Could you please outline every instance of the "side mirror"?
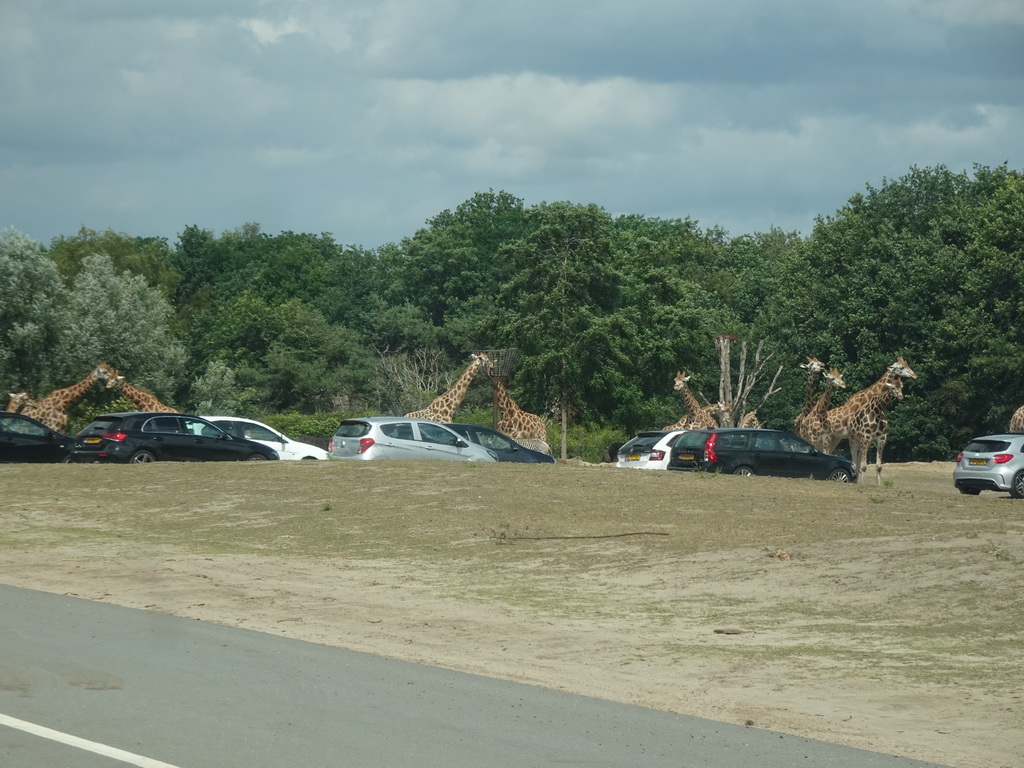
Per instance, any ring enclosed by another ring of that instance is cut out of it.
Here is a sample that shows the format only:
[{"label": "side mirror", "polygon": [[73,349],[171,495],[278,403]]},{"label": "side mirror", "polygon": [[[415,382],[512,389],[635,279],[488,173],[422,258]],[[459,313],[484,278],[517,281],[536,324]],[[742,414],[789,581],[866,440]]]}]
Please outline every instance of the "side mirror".
[{"label": "side mirror", "polygon": [[461,438],[457,438],[455,442],[455,446],[461,448],[469,447],[469,445],[466,441]]}]

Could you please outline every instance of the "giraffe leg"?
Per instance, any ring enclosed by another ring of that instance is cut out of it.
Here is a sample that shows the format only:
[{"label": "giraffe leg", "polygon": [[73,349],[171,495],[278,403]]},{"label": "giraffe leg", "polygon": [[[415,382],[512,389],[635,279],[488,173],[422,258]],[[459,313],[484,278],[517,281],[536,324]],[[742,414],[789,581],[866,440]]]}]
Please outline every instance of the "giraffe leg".
[{"label": "giraffe leg", "polygon": [[887,434],[883,432],[883,433],[879,435],[876,441],[876,464],[875,468],[876,474],[876,485],[881,485],[882,483],[883,450],[887,441]]}]

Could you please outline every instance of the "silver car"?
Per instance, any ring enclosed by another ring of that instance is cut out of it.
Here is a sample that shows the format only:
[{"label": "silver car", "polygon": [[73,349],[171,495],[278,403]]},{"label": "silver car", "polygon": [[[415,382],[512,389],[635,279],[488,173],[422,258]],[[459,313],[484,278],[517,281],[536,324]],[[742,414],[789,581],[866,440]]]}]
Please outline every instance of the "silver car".
[{"label": "silver car", "polygon": [[954,485],[962,494],[977,495],[983,490],[1007,492],[1014,498],[1024,498],[1024,434],[1002,434],[974,438],[957,457],[954,472]]},{"label": "silver car", "polygon": [[343,420],[329,443],[329,452],[334,459],[376,460],[428,459],[458,461],[494,462],[498,460],[493,452],[484,447],[470,442],[452,430],[438,423],[422,419],[402,417],[364,417]]}]

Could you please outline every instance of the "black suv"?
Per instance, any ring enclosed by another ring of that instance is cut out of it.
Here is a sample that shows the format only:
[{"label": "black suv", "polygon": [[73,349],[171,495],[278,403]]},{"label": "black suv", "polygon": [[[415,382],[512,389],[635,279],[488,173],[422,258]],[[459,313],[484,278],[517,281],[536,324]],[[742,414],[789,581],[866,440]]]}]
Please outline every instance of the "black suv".
[{"label": "black suv", "polygon": [[680,436],[672,451],[669,469],[682,470],[697,470],[742,475],[764,475],[824,479],[840,482],[855,482],[857,475],[856,469],[850,460],[821,452],[802,438],[784,431],[761,429],[721,428],[688,431]]},{"label": "black suv", "polygon": [[156,461],[206,461],[279,459],[277,452],[263,444],[233,436],[211,423],[198,417],[174,413],[129,412],[105,414],[97,417],[83,430],[77,434],[70,462],[101,462],[146,463]]}]

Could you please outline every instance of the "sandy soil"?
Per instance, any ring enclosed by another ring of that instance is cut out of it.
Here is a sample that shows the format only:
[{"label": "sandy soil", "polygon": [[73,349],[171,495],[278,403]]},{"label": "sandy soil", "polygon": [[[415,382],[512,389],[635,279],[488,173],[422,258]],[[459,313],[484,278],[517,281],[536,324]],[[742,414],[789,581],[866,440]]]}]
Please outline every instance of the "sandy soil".
[{"label": "sandy soil", "polygon": [[[87,544],[55,551],[0,550],[0,565],[5,583],[236,626],[396,658],[766,729],[965,768],[1024,766],[1024,702],[1019,691],[1002,695],[947,686],[891,686],[858,674],[839,686],[831,676],[819,678],[789,661],[785,666],[737,654],[733,663],[654,652],[675,640],[740,647],[772,640],[765,633],[737,627],[636,626],[627,619],[597,616],[585,620],[536,622],[536,616],[469,599],[437,599],[402,562],[340,562],[334,559],[282,560],[269,557],[193,557],[162,549]],[[664,577],[651,579],[649,572],[614,575],[616,590],[634,589],[637,601],[652,593],[685,591],[699,581],[705,590],[722,573],[722,590],[737,596],[789,594],[799,600],[801,590],[836,588],[855,580],[858,594],[885,601],[894,580],[916,578],[914,572],[899,570],[901,543],[888,552],[883,547],[842,560],[809,551],[798,563],[770,562],[763,551],[734,551],[727,558],[703,556],[667,564]],[[739,585],[731,571],[754,563],[756,576]],[[803,641],[813,643],[820,629],[808,624]]]}]

